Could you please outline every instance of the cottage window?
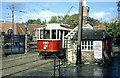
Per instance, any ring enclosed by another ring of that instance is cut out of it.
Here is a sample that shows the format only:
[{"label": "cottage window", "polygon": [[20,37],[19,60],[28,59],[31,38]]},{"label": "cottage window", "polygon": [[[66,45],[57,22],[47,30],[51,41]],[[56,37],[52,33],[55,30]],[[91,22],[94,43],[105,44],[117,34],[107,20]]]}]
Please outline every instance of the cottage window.
[{"label": "cottage window", "polygon": [[81,50],[84,51],[93,51],[93,41],[82,41],[81,44]]}]

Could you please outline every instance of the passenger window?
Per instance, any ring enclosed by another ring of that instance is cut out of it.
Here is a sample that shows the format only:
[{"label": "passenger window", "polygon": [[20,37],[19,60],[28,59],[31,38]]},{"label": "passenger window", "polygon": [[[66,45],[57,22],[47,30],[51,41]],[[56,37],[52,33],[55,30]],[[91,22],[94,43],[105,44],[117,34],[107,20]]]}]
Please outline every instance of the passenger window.
[{"label": "passenger window", "polygon": [[52,39],[56,39],[56,31],[54,30],[52,30]]},{"label": "passenger window", "polygon": [[40,38],[43,39],[50,39],[50,30],[41,30],[40,33]]}]

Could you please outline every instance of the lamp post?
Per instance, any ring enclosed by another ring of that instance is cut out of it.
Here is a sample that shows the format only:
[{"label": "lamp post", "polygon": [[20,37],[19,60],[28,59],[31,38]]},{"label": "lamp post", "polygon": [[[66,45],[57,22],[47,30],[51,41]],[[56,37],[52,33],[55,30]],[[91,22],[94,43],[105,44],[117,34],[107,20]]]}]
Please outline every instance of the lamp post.
[{"label": "lamp post", "polygon": [[28,24],[26,23],[24,24],[25,28],[25,55],[27,53],[28,49],[27,45],[28,47],[28,37],[27,39],[28,32],[27,34],[28,28]]},{"label": "lamp post", "polygon": [[13,35],[14,33],[14,4],[12,4],[12,23]]},{"label": "lamp post", "polygon": [[83,13],[82,4],[82,0],[79,0],[79,20],[78,33],[78,41],[77,48],[77,52],[76,65],[82,64],[81,63],[81,38],[82,34],[81,36],[82,25],[82,21]]}]

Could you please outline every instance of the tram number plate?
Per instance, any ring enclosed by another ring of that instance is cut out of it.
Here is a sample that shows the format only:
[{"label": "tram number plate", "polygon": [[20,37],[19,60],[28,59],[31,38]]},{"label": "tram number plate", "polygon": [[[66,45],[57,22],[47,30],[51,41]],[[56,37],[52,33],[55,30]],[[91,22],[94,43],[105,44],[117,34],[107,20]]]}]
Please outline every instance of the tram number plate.
[{"label": "tram number plate", "polygon": [[48,42],[46,41],[44,41],[43,44],[48,44]]}]

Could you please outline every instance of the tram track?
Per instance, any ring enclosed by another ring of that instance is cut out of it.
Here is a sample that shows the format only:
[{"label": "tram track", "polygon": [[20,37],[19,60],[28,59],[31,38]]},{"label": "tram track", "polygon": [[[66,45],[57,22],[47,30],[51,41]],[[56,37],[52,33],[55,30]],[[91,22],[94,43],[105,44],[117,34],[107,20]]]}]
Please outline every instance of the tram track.
[{"label": "tram track", "polygon": [[[32,54],[31,52],[28,56],[28,54],[24,54],[16,56],[13,55],[13,57],[6,57],[2,58],[2,62],[7,62],[17,60],[19,59],[28,58],[39,54],[35,53]],[[30,54],[31,54],[31,55],[30,56]],[[12,55],[11,54],[11,56],[12,56]]]},{"label": "tram track", "polygon": [[[11,58],[6,58],[4,61],[3,58],[0,62],[2,66],[2,68],[0,68],[0,70],[10,68],[15,66],[19,66],[20,65],[29,63],[39,60],[41,60],[38,55],[38,58],[36,54],[31,54],[33,55],[29,55],[21,56],[21,55],[18,57],[15,56],[13,59],[13,56],[11,60]],[[31,61],[30,59],[31,57]]]},{"label": "tram track", "polygon": [[[39,61],[35,61],[30,64],[28,62],[27,64],[24,64],[19,66],[15,66],[16,67],[8,68],[8,69],[2,70],[2,72],[7,74],[2,74],[3,77],[6,77],[6,76],[13,76],[13,75],[22,72],[26,71],[34,68],[40,67],[47,64],[53,63],[54,61],[53,60],[47,60],[47,62],[45,60],[41,60],[41,61],[39,60]],[[17,71],[11,71],[17,69]],[[40,62],[41,64],[39,65]],[[36,62],[38,62],[36,63]],[[42,63],[41,62],[42,62]],[[10,72],[9,72],[10,71]]]},{"label": "tram track", "polygon": [[29,62],[21,63],[23,64],[18,64],[6,67],[3,67],[2,70],[10,68],[17,66],[21,66],[22,65],[27,64],[38,61],[41,59],[36,59],[38,60],[34,60]]},{"label": "tram track", "polygon": [[30,53],[29,55],[25,56],[27,55],[20,57],[22,56],[16,57],[17,56],[10,58],[10,57],[7,59],[3,60],[3,64],[1,65],[3,65],[1,69],[0,70],[1,72],[2,70],[2,76],[4,77],[9,76],[13,76],[14,74],[18,74],[24,72],[28,72],[26,71],[33,70],[35,67],[35,69],[40,67],[43,66],[41,67],[46,67],[46,65],[49,66],[49,64],[52,64],[53,66],[54,62],[53,64],[54,60],[52,59],[48,59],[46,60],[39,58],[39,56],[35,54],[31,55]]}]

